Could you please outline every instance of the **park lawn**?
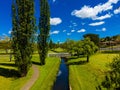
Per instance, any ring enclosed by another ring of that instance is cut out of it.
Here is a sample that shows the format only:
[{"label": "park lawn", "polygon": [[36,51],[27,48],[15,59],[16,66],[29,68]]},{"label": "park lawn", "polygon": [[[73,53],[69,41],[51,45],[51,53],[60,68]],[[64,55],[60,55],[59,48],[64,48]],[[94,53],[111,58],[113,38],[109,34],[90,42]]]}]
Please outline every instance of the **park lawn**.
[{"label": "park lawn", "polygon": [[[60,62],[60,58],[50,57],[49,56],[46,60],[46,65],[42,66],[39,66],[38,64],[39,72],[39,77],[37,81],[35,83],[30,90],[52,90],[53,85],[56,79],[57,74],[59,69]],[[35,55],[34,60],[36,64],[39,63],[39,59],[38,61],[37,56],[36,57]]]},{"label": "park lawn", "polygon": [[[96,54],[90,57],[90,61],[89,63],[85,63],[86,59],[87,58],[83,58],[71,59],[68,61],[69,67],[69,82],[72,89],[73,90],[97,90],[95,89],[99,86],[97,85],[101,85],[101,83],[104,78],[105,72],[109,70],[110,70],[109,65],[108,65],[117,54],[106,54],[98,53],[100,54]],[[80,64],[78,64],[74,62],[78,62]],[[103,90],[106,88],[102,88]]]},{"label": "park lawn", "polygon": [[10,85],[12,81],[12,77],[11,79],[8,74],[10,73],[8,72],[6,72],[10,69],[14,69],[16,68],[12,67],[13,62],[9,62],[9,56],[7,55],[0,55],[0,90],[9,90],[10,89]]},{"label": "park lawn", "polygon": [[31,77],[33,72],[32,68],[30,69],[26,77],[20,78],[17,77],[17,68],[14,63],[14,59],[12,59],[11,63],[9,60],[9,55],[0,55],[0,90],[20,90],[20,89]]},{"label": "park lawn", "polygon": [[[15,77],[15,76],[17,69],[14,64],[14,60],[12,58],[12,62],[9,62],[9,55],[0,55],[0,90],[20,90],[21,87],[24,86],[25,82],[26,84],[27,82],[31,77],[33,73],[33,69],[31,67],[26,77],[22,77],[22,78]],[[59,58],[47,58],[46,63],[46,64],[47,65],[43,66],[38,65],[38,67],[40,71],[40,75],[38,79],[34,85],[31,89],[32,90],[44,90],[45,87],[46,89],[46,85],[43,84],[43,86],[42,83],[47,83],[47,85],[48,85],[46,90],[50,90],[50,89],[52,86],[56,78],[56,74],[57,74],[59,68],[60,60]],[[35,64],[39,64],[39,58],[38,54],[34,54],[32,60]],[[38,88],[41,87],[41,89]],[[40,86],[42,85],[42,87]]]},{"label": "park lawn", "polygon": [[61,53],[66,52],[64,49],[60,48],[56,48],[56,49],[49,50],[49,53]]}]

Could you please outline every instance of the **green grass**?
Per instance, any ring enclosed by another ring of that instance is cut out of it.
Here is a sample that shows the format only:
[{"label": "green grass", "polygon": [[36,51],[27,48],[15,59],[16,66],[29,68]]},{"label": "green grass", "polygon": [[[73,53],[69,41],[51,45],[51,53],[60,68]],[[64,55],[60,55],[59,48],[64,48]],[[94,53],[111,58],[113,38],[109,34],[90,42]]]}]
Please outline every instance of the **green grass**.
[{"label": "green grass", "polygon": [[59,53],[66,52],[64,49],[60,48],[56,48],[56,49],[49,50],[49,53]]},{"label": "green grass", "polygon": [[[104,79],[105,72],[111,69],[108,66],[108,64],[113,60],[111,59],[117,55],[115,54],[96,54],[90,57],[90,62],[88,63],[86,63],[86,58],[81,58],[71,59],[68,61],[69,67],[69,80],[72,90],[96,90],[96,86],[97,88],[99,84],[100,85],[102,80]],[[104,90],[104,88],[102,89]]]},{"label": "green grass", "polygon": [[0,90],[20,90],[21,87],[29,80],[32,75],[33,71],[32,68],[30,69],[26,77],[20,78],[17,77],[18,72],[17,74],[17,68],[14,63],[14,59],[13,58],[11,62],[9,62],[9,55],[0,55]]},{"label": "green grass", "polygon": [[33,69],[31,68],[28,73],[26,77],[18,78],[13,78],[11,83],[10,86],[10,90],[20,90],[22,86],[25,86],[23,85],[27,83],[27,82],[31,77],[33,73]]},{"label": "green grass", "polygon": [[[60,62],[60,58],[56,58],[52,57],[53,58],[47,58],[46,61],[46,65],[42,66],[38,66],[39,68],[40,73],[39,71],[39,73],[40,75],[38,79],[35,83],[31,89],[32,90],[52,90],[52,87],[56,79],[56,76],[59,69]],[[39,61],[35,59],[37,59],[36,55],[34,58],[35,63],[36,61],[39,62]]]},{"label": "green grass", "polygon": [[[14,63],[14,59],[12,59],[12,62],[9,62],[9,55],[0,55],[0,90],[20,90],[20,89],[31,77],[33,73],[33,69],[31,67],[26,77],[20,78],[16,77],[17,69],[17,68]],[[35,83],[33,87],[32,86],[31,90],[44,90],[44,88],[46,88],[45,90],[50,90],[56,78],[56,75],[58,71],[60,62],[59,58],[47,58],[46,63],[46,65],[44,66],[40,66],[38,65],[38,67],[40,71],[40,75],[38,79]],[[32,60],[35,64],[39,64],[39,58],[38,54],[34,54],[33,58],[32,59]],[[47,84],[44,84],[45,83]]]}]

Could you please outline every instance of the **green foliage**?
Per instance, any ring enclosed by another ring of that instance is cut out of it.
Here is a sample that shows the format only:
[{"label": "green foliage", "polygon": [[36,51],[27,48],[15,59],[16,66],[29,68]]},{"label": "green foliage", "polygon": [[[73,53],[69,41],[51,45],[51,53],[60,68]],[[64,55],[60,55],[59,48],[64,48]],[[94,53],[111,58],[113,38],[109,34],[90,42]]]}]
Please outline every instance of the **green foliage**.
[{"label": "green foliage", "polygon": [[13,0],[12,5],[12,26],[13,24],[12,33],[12,46],[15,59],[15,62],[18,67],[18,71],[19,71],[21,76],[26,76],[27,73],[31,65],[31,61],[33,50],[33,46],[32,48],[34,40],[35,26],[34,9],[34,0]]},{"label": "green foliage", "polygon": [[82,37],[86,38],[90,38],[90,40],[94,42],[95,45],[99,46],[99,35],[97,34],[86,34]]},{"label": "green foliage", "polygon": [[51,40],[49,42],[49,49],[55,49],[56,48],[56,44]]},{"label": "green foliage", "polygon": [[69,39],[64,43],[65,45],[65,47],[68,52],[73,55],[75,53],[74,48],[75,50],[75,43],[77,43],[73,40],[69,40]]},{"label": "green foliage", "polygon": [[98,47],[91,41],[90,40],[89,38],[85,38],[83,41],[83,52],[86,56],[87,54],[87,62],[89,62],[89,56],[93,54],[97,51]]},{"label": "green foliage", "polygon": [[40,8],[41,6],[40,11],[40,17],[39,26],[40,34],[38,36],[38,46],[39,50],[38,50],[40,57],[40,61],[41,65],[44,65],[45,63],[45,59],[47,55],[48,49],[48,42],[49,38],[50,24],[50,14],[48,2],[47,0],[40,0],[40,5],[41,3]]},{"label": "green foliage", "polygon": [[120,89],[120,55],[118,56],[117,56],[112,60],[114,61],[110,64],[111,72],[110,70],[106,76],[105,75],[105,79],[102,83],[102,86],[108,89],[114,89],[115,90]]},{"label": "green foliage", "polygon": [[74,55],[78,55],[76,56],[80,57],[80,55],[86,55],[87,56],[87,60],[89,63],[89,56],[95,53],[98,49],[98,47],[94,44],[95,43],[89,40],[91,39],[88,38],[86,38],[82,41],[78,41],[70,40],[68,39],[63,45],[65,50],[66,49],[70,54]]}]

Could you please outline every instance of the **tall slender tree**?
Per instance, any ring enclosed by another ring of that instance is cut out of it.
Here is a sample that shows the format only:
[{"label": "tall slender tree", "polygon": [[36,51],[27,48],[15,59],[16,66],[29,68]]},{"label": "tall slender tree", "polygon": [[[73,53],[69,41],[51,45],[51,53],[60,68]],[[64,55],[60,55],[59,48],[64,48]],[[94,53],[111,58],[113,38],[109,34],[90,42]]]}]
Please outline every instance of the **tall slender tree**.
[{"label": "tall slender tree", "polygon": [[26,76],[27,73],[31,65],[31,61],[33,50],[33,46],[32,48],[34,40],[35,26],[34,9],[34,0],[13,0],[12,5],[12,45],[15,61],[16,65],[18,66],[18,70],[21,76]]},{"label": "tall slender tree", "polygon": [[49,38],[50,24],[50,16],[49,5],[47,0],[40,0],[40,15],[39,26],[40,34],[38,36],[38,46],[39,50],[38,50],[40,57],[40,64],[43,65],[45,64],[45,59],[47,55],[48,49],[48,42]]}]

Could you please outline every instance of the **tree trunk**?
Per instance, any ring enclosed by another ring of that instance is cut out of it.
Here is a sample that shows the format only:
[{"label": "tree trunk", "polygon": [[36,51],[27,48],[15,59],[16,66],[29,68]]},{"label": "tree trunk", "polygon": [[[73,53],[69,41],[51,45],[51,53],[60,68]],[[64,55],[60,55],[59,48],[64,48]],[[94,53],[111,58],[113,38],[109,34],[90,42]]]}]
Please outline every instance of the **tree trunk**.
[{"label": "tree trunk", "polygon": [[27,74],[27,70],[28,72],[27,67],[27,65],[23,64],[20,66],[20,73],[21,77],[25,77]]},{"label": "tree trunk", "polygon": [[89,55],[87,55],[87,62],[89,62]]}]

